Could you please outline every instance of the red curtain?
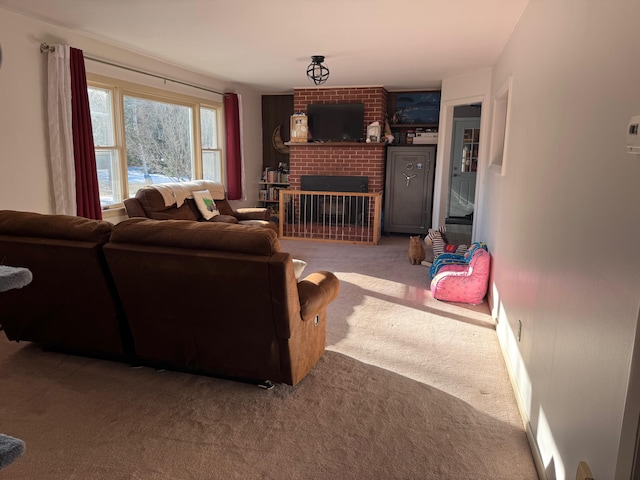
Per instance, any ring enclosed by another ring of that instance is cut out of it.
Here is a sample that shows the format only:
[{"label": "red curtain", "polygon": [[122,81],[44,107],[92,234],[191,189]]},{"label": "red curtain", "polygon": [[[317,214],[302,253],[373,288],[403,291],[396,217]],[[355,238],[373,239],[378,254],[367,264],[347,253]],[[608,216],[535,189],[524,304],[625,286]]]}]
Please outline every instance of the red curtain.
[{"label": "red curtain", "polygon": [[72,122],[75,166],[77,215],[92,219],[102,219],[102,211],[100,203],[96,161],[89,104],[84,59],[82,50],[70,47],[70,68],[72,104]]},{"label": "red curtain", "polygon": [[238,95],[233,93],[225,93],[224,98],[225,127],[226,131],[226,161],[227,183],[227,198],[231,200],[242,199],[242,164],[240,134],[240,123],[239,102]]}]

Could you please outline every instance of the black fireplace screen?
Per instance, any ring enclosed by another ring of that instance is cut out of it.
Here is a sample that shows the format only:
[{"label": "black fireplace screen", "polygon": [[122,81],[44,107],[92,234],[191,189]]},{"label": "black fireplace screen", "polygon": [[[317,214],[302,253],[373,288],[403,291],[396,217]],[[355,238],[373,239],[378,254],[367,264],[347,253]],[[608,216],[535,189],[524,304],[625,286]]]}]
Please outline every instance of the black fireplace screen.
[{"label": "black fireplace screen", "polygon": [[335,192],[351,192],[368,193],[368,176],[328,176],[302,175],[301,180],[301,191],[332,192],[332,194],[315,194],[301,196],[301,209],[305,220],[315,222],[324,222],[362,225],[368,208],[368,199],[363,197],[346,195],[333,194]]}]

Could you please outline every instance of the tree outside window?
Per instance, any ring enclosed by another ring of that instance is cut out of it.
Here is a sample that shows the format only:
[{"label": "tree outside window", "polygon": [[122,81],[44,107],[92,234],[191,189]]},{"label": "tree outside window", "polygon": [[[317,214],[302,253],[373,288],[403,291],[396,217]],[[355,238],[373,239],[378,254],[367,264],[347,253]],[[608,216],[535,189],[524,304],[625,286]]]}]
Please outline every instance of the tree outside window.
[{"label": "tree outside window", "polygon": [[168,182],[180,182],[192,180],[194,171],[193,162],[192,108],[184,106],[128,96],[124,96],[124,120],[129,191],[129,195],[133,196],[137,190],[146,184]]},{"label": "tree outside window", "polygon": [[224,183],[223,153],[218,142],[221,131],[220,117],[222,105],[192,97],[169,93],[166,97],[156,90],[138,86],[128,91],[131,85],[103,77],[89,81],[88,90],[95,148],[101,204],[103,208],[121,204],[125,198],[133,197],[138,190],[146,185],[173,182],[184,182],[199,178]]}]

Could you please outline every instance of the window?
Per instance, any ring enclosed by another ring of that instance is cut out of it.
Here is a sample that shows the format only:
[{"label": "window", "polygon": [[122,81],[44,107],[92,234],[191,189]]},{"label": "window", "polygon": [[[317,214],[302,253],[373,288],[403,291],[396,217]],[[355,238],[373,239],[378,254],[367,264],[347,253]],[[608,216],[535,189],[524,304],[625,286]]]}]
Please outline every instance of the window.
[{"label": "window", "polygon": [[223,152],[219,145],[222,105],[208,100],[185,96],[96,76],[89,75],[88,89],[95,148],[101,204],[104,209],[121,204],[124,199],[134,196],[138,189],[149,184],[189,181],[198,178],[222,182],[224,177]]},{"label": "window", "polygon": [[222,113],[214,108],[200,107],[201,136],[201,145],[202,153],[203,175],[204,179],[222,182],[222,156],[221,151],[218,146],[217,122],[218,114]]}]

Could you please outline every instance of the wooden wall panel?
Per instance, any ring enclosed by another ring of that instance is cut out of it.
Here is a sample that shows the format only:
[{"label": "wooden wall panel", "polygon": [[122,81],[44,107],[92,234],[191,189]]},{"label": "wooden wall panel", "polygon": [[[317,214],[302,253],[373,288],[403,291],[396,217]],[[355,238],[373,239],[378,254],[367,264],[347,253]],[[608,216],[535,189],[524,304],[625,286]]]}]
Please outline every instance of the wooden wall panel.
[{"label": "wooden wall panel", "polygon": [[294,113],[293,108],[294,95],[262,95],[262,119],[263,141],[263,170],[268,167],[278,168],[279,163],[283,162],[289,165],[289,154],[280,153],[274,146],[272,138],[275,130],[279,125],[281,139],[285,142],[290,141],[290,117]]}]

